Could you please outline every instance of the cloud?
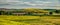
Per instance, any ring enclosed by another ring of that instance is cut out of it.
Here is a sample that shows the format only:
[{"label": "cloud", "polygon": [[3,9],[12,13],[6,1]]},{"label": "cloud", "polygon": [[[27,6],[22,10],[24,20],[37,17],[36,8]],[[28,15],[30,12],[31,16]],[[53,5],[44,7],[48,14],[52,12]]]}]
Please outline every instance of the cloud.
[{"label": "cloud", "polygon": [[53,2],[42,2],[44,3],[48,3],[48,4]]},{"label": "cloud", "polygon": [[21,1],[15,0],[5,0],[8,2],[19,2]]},{"label": "cloud", "polygon": [[27,5],[36,6],[40,6],[45,4],[29,4]]},{"label": "cloud", "polygon": [[[8,7],[12,7],[10,6],[15,7],[16,5],[16,7],[20,6],[18,7],[26,7],[24,6],[29,7],[33,7],[31,6],[35,7],[39,7],[43,6],[41,7],[52,6],[60,6],[60,2],[57,1],[59,0],[0,0],[0,7],[6,7],[4,6]],[[4,5],[1,5],[2,4]]]},{"label": "cloud", "polygon": [[23,2],[26,4],[31,4],[31,2]]}]

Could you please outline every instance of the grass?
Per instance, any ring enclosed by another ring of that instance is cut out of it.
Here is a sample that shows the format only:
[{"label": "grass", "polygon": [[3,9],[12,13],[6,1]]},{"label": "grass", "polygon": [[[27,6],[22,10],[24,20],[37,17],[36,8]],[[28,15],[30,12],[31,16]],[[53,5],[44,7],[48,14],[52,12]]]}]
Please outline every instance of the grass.
[{"label": "grass", "polygon": [[54,17],[56,16],[40,16],[42,17],[38,16],[18,16],[6,15],[0,15],[0,25],[60,25],[60,17],[56,17],[58,16]]}]

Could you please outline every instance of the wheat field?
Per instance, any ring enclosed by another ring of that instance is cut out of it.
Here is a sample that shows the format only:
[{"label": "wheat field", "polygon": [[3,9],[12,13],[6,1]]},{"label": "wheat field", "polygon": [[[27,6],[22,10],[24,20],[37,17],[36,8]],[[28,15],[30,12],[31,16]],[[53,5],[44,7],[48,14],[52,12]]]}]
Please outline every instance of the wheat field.
[{"label": "wheat field", "polygon": [[6,15],[0,15],[0,25],[60,25],[60,17],[47,16],[18,16]]}]

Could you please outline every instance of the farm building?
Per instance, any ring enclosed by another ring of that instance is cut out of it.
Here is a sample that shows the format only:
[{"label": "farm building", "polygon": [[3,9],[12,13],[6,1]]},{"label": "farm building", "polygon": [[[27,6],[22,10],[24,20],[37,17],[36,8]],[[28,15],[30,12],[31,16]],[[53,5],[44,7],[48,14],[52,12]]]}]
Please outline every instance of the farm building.
[{"label": "farm building", "polygon": [[22,11],[16,12],[17,11],[13,12],[12,11],[12,15],[24,15],[28,13],[22,12],[24,11],[20,12]]}]

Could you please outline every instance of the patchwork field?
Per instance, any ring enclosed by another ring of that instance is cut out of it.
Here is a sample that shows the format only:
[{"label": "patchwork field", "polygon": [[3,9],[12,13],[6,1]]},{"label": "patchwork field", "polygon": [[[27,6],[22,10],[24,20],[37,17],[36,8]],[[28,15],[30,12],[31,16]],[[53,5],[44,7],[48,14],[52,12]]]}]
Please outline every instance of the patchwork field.
[{"label": "patchwork field", "polygon": [[8,15],[10,16],[4,15],[0,15],[0,25],[60,25],[60,17],[58,16],[16,16]]}]

